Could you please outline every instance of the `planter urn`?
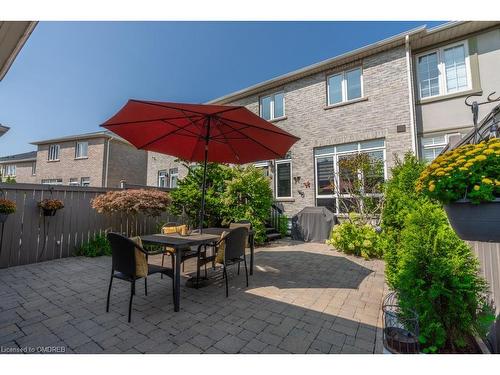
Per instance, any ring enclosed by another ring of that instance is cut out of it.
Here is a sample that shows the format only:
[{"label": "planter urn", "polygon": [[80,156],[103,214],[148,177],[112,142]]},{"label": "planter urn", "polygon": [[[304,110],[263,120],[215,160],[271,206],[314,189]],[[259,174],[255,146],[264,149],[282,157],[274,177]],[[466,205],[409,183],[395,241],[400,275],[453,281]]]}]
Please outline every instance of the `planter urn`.
[{"label": "planter urn", "polygon": [[42,208],[43,214],[45,216],[55,216],[55,215],[57,211],[58,210],[52,209]]},{"label": "planter urn", "polygon": [[472,204],[469,200],[465,199],[450,203],[444,206],[446,212],[450,223],[460,239],[471,241],[492,242],[500,242],[500,198],[497,198],[490,202],[484,202],[477,204]]}]

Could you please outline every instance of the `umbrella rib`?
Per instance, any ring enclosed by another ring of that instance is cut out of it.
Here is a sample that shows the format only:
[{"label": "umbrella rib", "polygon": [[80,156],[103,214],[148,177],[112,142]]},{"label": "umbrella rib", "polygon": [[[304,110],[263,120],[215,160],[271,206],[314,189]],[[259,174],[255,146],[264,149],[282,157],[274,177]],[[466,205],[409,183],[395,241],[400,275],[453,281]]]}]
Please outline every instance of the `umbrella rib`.
[{"label": "umbrella rib", "polygon": [[[239,133],[248,139],[250,139],[254,142],[258,144],[272,153],[276,155],[280,158],[283,156],[281,155],[280,155],[276,152],[267,146],[256,140],[247,136],[243,133],[241,132],[237,129],[234,130]],[[226,123],[221,119],[222,122],[229,127],[232,126]]]},{"label": "umbrella rib", "polygon": [[174,123],[172,123],[167,120],[161,120],[161,121],[178,128],[179,129],[181,129],[193,135],[193,136],[200,137],[200,135],[190,130],[186,129],[185,125],[184,127],[183,127]]},{"label": "umbrella rib", "polygon": [[[230,138],[225,137],[228,133],[229,134],[236,132],[236,130],[227,124],[224,125],[228,125],[229,129],[231,129],[230,131],[223,133],[225,132],[220,132],[220,133],[217,137],[221,135],[223,135],[226,139],[232,139]],[[238,130],[243,130],[249,127],[247,126],[244,126]],[[233,138],[236,139],[240,139],[238,138]]]},{"label": "umbrella rib", "polygon": [[[240,155],[233,147],[231,143],[229,142],[227,142],[227,138],[225,137],[224,133],[221,133],[221,134],[224,138],[226,141],[225,143],[227,144],[236,156],[239,162],[241,160]],[[218,120],[219,124],[221,124],[221,120],[219,117]]]},{"label": "umbrella rib", "polygon": [[183,130],[183,128],[178,127],[178,128],[163,135],[154,139],[155,140],[150,141],[143,145],[139,147],[136,148],[141,149],[150,145],[175,133],[181,130]]},{"label": "umbrella rib", "polygon": [[[115,126],[131,124],[138,123],[150,122],[168,120],[174,120],[186,118],[186,116],[182,116],[180,117],[166,118],[164,117],[155,119],[139,120],[133,121],[129,121],[111,124],[103,124],[99,126],[107,126],[105,127],[111,126]],[[189,118],[194,117],[198,117],[198,115],[194,115],[196,116],[189,116]]]},{"label": "umbrella rib", "polygon": [[[238,124],[257,129],[265,131],[270,132],[284,136],[285,136],[299,140],[301,139],[285,131],[281,132],[280,132],[270,129],[260,127],[251,125],[251,124],[231,119],[224,119],[225,121],[230,121],[235,123]],[[230,125],[226,122],[224,123],[229,126]]]}]

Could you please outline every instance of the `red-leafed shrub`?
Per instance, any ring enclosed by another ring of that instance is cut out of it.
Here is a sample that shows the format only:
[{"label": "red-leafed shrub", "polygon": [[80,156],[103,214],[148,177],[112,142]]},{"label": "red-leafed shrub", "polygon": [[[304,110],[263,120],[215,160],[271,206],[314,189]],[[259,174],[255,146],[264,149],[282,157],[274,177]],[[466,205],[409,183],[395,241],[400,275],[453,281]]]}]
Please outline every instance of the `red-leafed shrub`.
[{"label": "red-leafed shrub", "polygon": [[98,196],[92,200],[92,207],[100,213],[109,213],[122,212],[130,214],[136,214],[140,213],[147,214],[154,216],[159,216],[162,212],[166,211],[171,202],[170,196],[168,193],[155,190],[139,189],[131,190],[111,191]]}]

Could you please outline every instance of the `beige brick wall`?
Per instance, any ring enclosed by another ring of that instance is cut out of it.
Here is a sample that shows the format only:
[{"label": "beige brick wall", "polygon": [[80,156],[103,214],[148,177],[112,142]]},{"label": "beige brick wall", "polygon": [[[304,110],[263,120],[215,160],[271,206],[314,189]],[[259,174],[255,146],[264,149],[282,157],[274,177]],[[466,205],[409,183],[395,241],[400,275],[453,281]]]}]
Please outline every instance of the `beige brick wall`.
[{"label": "beige brick wall", "polygon": [[175,161],[176,159],[175,157],[159,153],[153,152],[148,152],[147,161],[147,186],[158,186],[158,172],[162,170],[168,170],[177,167],[179,171],[179,179],[184,178],[187,174],[187,169],[180,163]]},{"label": "beige brick wall", "polygon": [[51,179],[62,178],[64,186],[69,184],[70,178],[77,178],[79,182],[82,177],[90,177],[90,186],[101,187],[103,180],[104,141],[104,137],[88,139],[88,158],[82,159],[75,159],[75,151],[76,141],[69,141],[54,143],[60,145],[59,161],[49,161],[48,156],[49,144],[45,144],[39,145],[37,155],[37,169],[36,182],[40,184],[43,179]]},{"label": "beige brick wall", "polygon": [[[2,163],[0,165],[0,172],[5,165],[12,165],[12,164],[16,165],[16,174],[15,178],[17,183],[36,183],[36,176],[32,176],[32,166],[35,161],[14,162]],[[2,178],[5,179],[6,175]]]},{"label": "beige brick wall", "polygon": [[110,149],[108,169],[108,183],[107,187],[120,187],[120,181],[123,180],[130,184],[146,185],[147,167],[147,152],[143,150],[137,150],[132,146],[116,140],[110,140]]}]

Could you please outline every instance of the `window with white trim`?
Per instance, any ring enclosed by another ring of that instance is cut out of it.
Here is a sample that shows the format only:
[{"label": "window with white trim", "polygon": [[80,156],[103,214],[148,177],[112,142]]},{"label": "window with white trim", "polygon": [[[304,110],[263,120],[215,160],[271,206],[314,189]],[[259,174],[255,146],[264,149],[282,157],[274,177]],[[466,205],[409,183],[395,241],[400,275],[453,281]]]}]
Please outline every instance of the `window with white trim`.
[{"label": "window with white trim", "polygon": [[8,177],[15,177],[16,175],[16,165],[14,164],[8,164],[10,165],[5,165],[3,168],[3,176]]},{"label": "window with white trim", "polygon": [[75,151],[75,159],[87,158],[88,156],[88,141],[78,141],[76,142]]},{"label": "window with white trim", "polygon": [[290,159],[283,160],[275,160],[275,186],[276,198],[292,198],[292,163]]},{"label": "window with white trim", "polygon": [[48,160],[51,161],[55,161],[59,160],[60,145],[56,144],[49,146],[48,155]]},{"label": "window with white trim", "polygon": [[272,120],[281,118],[285,116],[284,92],[280,91],[271,95],[265,96],[260,98],[260,116],[267,120]]},{"label": "window with white trim", "polygon": [[161,170],[159,171],[158,172],[158,187],[165,188],[167,187],[167,181],[168,183],[167,177],[168,179],[168,174],[166,170]]},{"label": "window with white trim", "polygon": [[63,184],[63,180],[61,179],[42,179],[41,182],[42,184],[47,185],[61,185]]},{"label": "window with white trim", "polygon": [[[376,199],[380,198],[382,194],[380,187],[387,175],[385,157],[385,143],[384,139],[376,139],[367,141],[322,147],[314,149],[315,164],[316,205],[327,207],[338,214],[349,213],[349,207],[354,207],[354,197],[349,194],[349,185],[355,180],[359,179],[363,182],[364,196]],[[348,161],[353,155],[362,154],[360,153],[369,155],[371,159],[383,168],[374,168],[373,175],[364,175],[360,173],[357,175],[353,176],[349,169],[343,168],[343,163]]]},{"label": "window with white trim", "polygon": [[460,133],[448,133],[450,134],[445,134],[429,136],[421,138],[421,151],[422,159],[427,162],[432,162],[442,151],[445,148],[452,138],[459,140],[462,136]]},{"label": "window with white trim", "polygon": [[177,187],[178,175],[178,167],[169,169],[169,187],[171,188],[175,188]]},{"label": "window with white trim", "polygon": [[81,177],[80,184],[82,186],[86,187],[90,186],[90,177]]},{"label": "window with white trim", "polygon": [[433,97],[469,90],[471,87],[471,80],[470,65],[467,41],[463,41],[421,54],[416,57],[417,67],[418,89],[420,99]]},{"label": "window with white trim", "polygon": [[70,178],[69,181],[69,185],[72,186],[80,186],[80,183],[78,178]]},{"label": "window with white trim", "polygon": [[327,105],[333,105],[361,98],[363,95],[362,72],[362,68],[359,67],[354,69],[348,70],[332,75],[327,78]]}]

